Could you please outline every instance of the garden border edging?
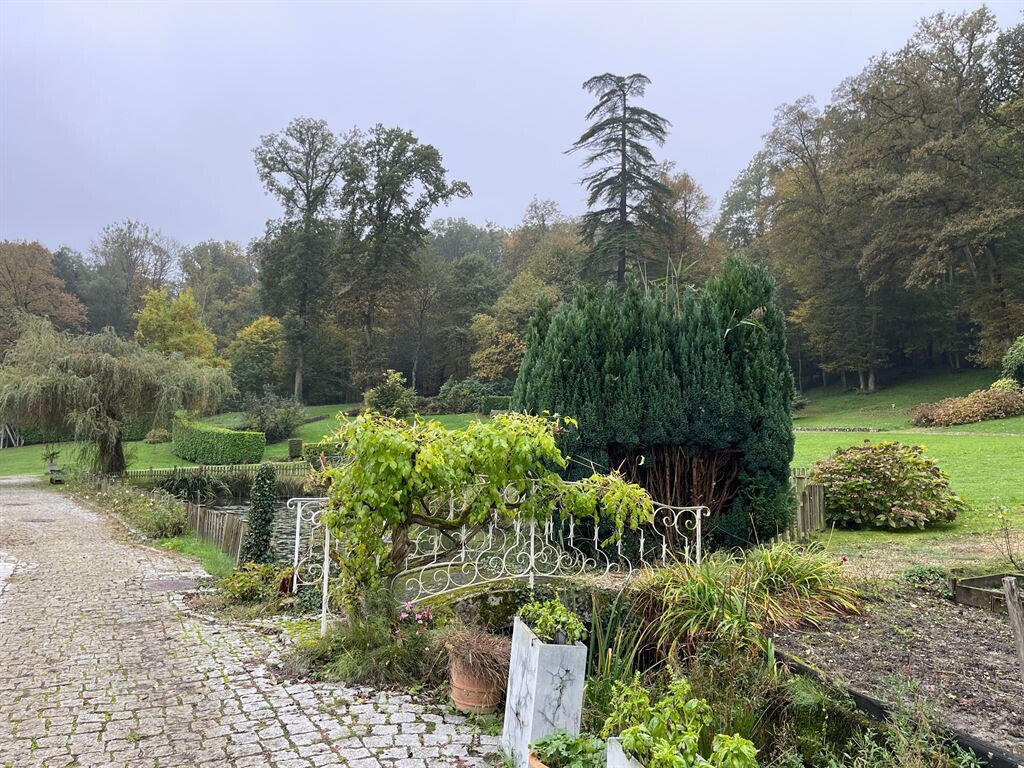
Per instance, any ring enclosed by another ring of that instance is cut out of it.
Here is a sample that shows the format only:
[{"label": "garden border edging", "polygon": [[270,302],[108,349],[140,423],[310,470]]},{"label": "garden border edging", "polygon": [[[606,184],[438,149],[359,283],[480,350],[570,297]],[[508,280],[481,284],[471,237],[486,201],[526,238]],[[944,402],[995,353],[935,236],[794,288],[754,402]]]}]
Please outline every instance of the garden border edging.
[{"label": "garden border edging", "polygon": [[[838,680],[829,678],[825,673],[809,665],[794,655],[775,649],[774,653],[777,660],[786,665],[792,672],[810,677],[821,682],[839,687],[850,695],[858,707],[872,719],[878,721],[885,721],[893,708],[884,702],[868,694],[848,686]],[[986,763],[986,768],[1024,768],[1024,756],[1016,755],[1003,748],[953,728],[937,723],[936,727],[949,736],[962,748],[971,752]]]}]

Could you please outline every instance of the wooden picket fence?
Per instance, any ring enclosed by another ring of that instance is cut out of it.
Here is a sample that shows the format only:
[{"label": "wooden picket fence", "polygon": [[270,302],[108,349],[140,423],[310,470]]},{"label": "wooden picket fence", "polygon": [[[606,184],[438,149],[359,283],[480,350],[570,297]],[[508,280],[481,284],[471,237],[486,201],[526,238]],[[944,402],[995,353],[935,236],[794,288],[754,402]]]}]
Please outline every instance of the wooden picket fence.
[{"label": "wooden picket fence", "polygon": [[[205,474],[218,475],[240,475],[253,476],[261,464],[237,464],[235,465],[204,465],[126,470],[121,477],[126,481],[143,483],[148,485],[158,483],[174,473],[181,475]],[[309,464],[303,461],[295,462],[265,462],[274,467],[278,479],[285,477],[304,477],[310,470]]]},{"label": "wooden picket fence", "polygon": [[791,476],[798,502],[796,514],[790,526],[775,537],[772,541],[805,541],[811,533],[826,530],[825,516],[824,486],[810,482],[810,468],[792,468]]},{"label": "wooden picket fence", "polygon": [[247,522],[238,515],[233,513],[211,509],[188,502],[186,506],[189,528],[198,538],[215,546],[238,563],[242,546],[247,530]]}]

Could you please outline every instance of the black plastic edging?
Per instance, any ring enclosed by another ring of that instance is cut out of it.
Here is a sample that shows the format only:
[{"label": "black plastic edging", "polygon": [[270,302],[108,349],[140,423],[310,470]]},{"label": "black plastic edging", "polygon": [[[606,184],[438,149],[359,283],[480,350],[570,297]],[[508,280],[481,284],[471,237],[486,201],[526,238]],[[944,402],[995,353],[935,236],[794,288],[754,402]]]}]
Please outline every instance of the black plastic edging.
[{"label": "black plastic edging", "polygon": [[[776,649],[775,656],[793,672],[814,678],[820,682],[841,688],[848,693],[860,709],[875,721],[883,722],[888,719],[891,707],[878,699],[834,680],[830,680],[820,671],[808,665],[796,657]],[[1024,757],[1013,754],[1002,748],[963,732],[943,725],[937,726],[962,748],[974,753],[989,768],[1024,768]]]}]

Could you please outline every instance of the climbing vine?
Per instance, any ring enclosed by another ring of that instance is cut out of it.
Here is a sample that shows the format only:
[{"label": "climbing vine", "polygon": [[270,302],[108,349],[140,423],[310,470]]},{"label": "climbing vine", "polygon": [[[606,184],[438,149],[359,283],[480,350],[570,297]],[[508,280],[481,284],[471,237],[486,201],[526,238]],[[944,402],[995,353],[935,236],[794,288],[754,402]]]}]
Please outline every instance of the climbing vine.
[{"label": "climbing vine", "polygon": [[579,483],[566,483],[557,472],[567,465],[556,440],[560,432],[575,423],[559,416],[502,413],[485,422],[475,422],[463,430],[447,430],[436,421],[406,421],[368,412],[346,421],[332,439],[338,446],[343,461],[320,474],[329,489],[325,521],[348,555],[338,563],[348,589],[375,585],[407,564],[411,547],[410,531],[413,526],[429,527],[451,543],[463,528],[482,527],[493,519],[544,521],[559,510],[568,515],[596,520],[600,516],[613,522],[612,541],[627,527],[634,528],[653,519],[653,503],[645,491],[615,475],[594,475]]}]

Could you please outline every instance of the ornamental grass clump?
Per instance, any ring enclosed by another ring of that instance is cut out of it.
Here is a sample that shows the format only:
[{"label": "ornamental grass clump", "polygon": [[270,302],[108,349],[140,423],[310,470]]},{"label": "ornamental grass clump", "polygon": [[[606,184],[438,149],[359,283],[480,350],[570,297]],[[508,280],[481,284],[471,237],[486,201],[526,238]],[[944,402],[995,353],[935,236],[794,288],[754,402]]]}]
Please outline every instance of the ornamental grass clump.
[{"label": "ornamental grass clump", "polygon": [[842,578],[840,561],[818,547],[800,548],[786,542],[766,548],[751,550],[741,555],[717,553],[698,564],[679,564],[648,573],[635,588],[633,603],[645,627],[644,640],[655,648],[662,658],[677,661],[707,646],[756,649],[763,646],[762,631],[805,624],[816,625],[828,617],[859,612],[856,591]]},{"label": "ornamental grass clump", "polygon": [[444,637],[443,643],[448,653],[450,664],[452,668],[457,666],[474,678],[503,687],[508,678],[511,648],[511,640],[506,636],[495,635],[472,627],[459,627],[448,632]]},{"label": "ornamental grass clump", "polygon": [[873,527],[893,529],[922,528],[932,525],[951,522],[967,510],[967,504],[950,488],[948,476],[939,468],[935,461],[924,456],[922,446],[912,446],[893,441],[874,443],[867,441],[862,445],[839,450],[826,460],[814,463],[811,481],[825,485],[826,518],[841,526],[853,528]]}]

